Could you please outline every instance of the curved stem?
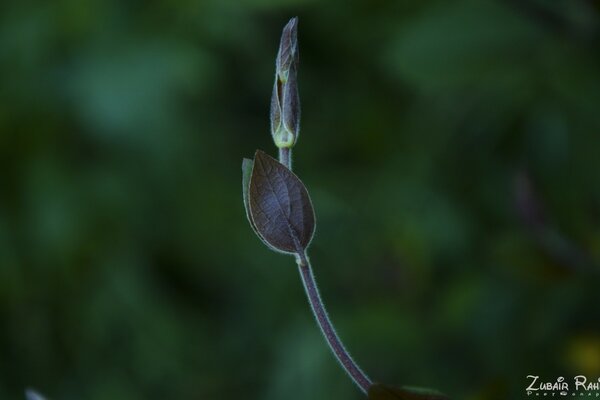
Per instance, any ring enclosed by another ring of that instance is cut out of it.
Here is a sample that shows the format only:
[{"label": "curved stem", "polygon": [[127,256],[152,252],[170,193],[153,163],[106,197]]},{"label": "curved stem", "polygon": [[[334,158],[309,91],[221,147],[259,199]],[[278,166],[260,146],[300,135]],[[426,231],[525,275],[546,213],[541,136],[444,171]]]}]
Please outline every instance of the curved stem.
[{"label": "curved stem", "polygon": [[319,293],[311,267],[305,252],[301,250],[298,254],[297,260],[301,276],[310,305],[317,322],[325,338],[327,343],[341,365],[359,388],[366,394],[372,383],[368,376],[363,372],[352,358],[346,349],[337,334],[329,318]]},{"label": "curved stem", "polygon": [[[328,345],[343,368],[351,378],[356,385],[366,394],[372,383],[370,379],[360,368],[352,358],[337,334],[333,325],[329,318],[319,293],[312,269],[305,251],[296,240],[297,256],[297,261],[302,281],[312,310],[316,320],[325,338]],[[291,170],[291,156],[292,150],[289,148],[279,148],[279,161],[289,169]]]}]

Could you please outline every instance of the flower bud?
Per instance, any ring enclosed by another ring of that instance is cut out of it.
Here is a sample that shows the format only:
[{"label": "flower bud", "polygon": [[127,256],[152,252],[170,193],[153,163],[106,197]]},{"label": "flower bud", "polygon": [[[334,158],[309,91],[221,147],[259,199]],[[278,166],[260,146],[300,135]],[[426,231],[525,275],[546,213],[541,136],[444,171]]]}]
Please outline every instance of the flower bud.
[{"label": "flower bud", "polygon": [[271,101],[271,132],[277,148],[291,148],[295,143],[299,133],[300,105],[299,94],[297,84],[297,70],[299,58],[297,43],[297,18],[292,18],[284,28],[282,34],[276,62],[276,68],[275,79]]},{"label": "flower bud", "polygon": [[288,79],[289,70],[292,64],[298,64],[297,33],[298,18],[294,16],[286,25],[283,29],[276,61],[276,70],[280,80],[285,83]]}]

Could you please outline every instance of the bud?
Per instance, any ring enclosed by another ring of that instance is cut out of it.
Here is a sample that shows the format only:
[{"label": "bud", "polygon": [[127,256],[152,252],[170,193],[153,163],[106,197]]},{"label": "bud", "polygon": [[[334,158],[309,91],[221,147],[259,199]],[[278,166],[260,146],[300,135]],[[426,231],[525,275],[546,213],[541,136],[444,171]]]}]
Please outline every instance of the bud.
[{"label": "bud", "polygon": [[297,70],[299,58],[297,43],[297,26],[298,20],[296,16],[290,20],[283,30],[276,61],[276,70],[275,79],[271,101],[271,132],[277,148],[291,148],[295,143],[299,134],[300,104],[297,82]]},{"label": "bud", "polygon": [[286,82],[288,78],[289,70],[292,64],[298,64],[297,31],[298,18],[294,17],[287,23],[282,32],[276,63],[276,67],[277,73],[282,82]]}]

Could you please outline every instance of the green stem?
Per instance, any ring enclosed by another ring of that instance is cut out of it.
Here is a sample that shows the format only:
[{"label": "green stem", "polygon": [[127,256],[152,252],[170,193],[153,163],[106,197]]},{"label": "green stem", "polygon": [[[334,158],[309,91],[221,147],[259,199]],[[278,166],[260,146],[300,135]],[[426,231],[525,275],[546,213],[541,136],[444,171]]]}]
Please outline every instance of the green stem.
[{"label": "green stem", "polygon": [[333,325],[329,318],[319,293],[309,260],[305,252],[301,250],[298,254],[297,260],[301,276],[310,305],[316,320],[331,350],[343,368],[359,388],[366,394],[372,383],[370,379],[360,368],[352,358],[337,334]]},{"label": "green stem", "polygon": [[292,160],[292,149],[290,148],[279,148],[279,162],[291,170],[292,168],[292,164],[291,166]]}]

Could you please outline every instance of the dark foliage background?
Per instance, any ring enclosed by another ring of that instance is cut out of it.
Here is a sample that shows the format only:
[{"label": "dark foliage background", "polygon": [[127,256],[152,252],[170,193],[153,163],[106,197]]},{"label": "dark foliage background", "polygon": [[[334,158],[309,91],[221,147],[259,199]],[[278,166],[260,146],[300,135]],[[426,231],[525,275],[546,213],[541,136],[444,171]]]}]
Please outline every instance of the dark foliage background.
[{"label": "dark foliage background", "polygon": [[253,234],[245,218],[241,198],[241,159],[259,148],[275,154],[268,129],[268,107],[280,30],[290,16],[300,15],[300,85],[303,108],[302,131],[295,153],[295,169],[311,191],[319,222],[311,253],[322,292],[337,328],[361,366],[378,381],[436,387],[459,399],[514,399],[524,397],[527,373],[551,379],[585,373],[594,380],[600,375],[599,291],[600,237],[600,6],[592,0],[327,1],[304,0],[178,1],[55,0],[2,2],[0,16],[0,399],[20,399],[25,386],[34,386],[55,400],[218,399],[361,399],[326,348],[309,312],[293,259],[269,252]]}]

